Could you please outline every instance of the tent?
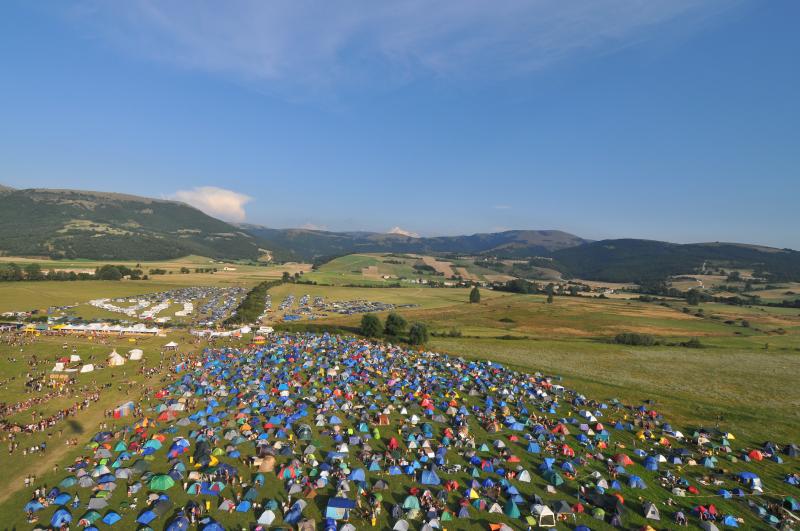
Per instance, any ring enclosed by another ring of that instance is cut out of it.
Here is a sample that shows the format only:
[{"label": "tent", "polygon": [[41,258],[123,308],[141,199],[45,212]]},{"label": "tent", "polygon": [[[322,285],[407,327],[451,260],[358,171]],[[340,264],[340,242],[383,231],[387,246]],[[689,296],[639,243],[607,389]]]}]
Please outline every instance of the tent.
[{"label": "tent", "polygon": [[355,501],[347,498],[337,497],[333,497],[329,499],[325,514],[325,518],[331,518],[335,520],[340,520],[349,518],[349,512],[356,506]]},{"label": "tent", "polygon": [[556,527],[556,518],[554,513],[548,506],[541,504],[535,504],[532,508],[532,512],[536,519],[536,522],[539,527]]},{"label": "tent", "polygon": [[122,366],[125,362],[125,358],[124,358],[114,350],[109,354],[107,361],[108,366]]},{"label": "tent", "polygon": [[142,360],[143,356],[143,351],[140,349],[133,349],[128,352],[128,359],[132,361],[138,361]]},{"label": "tent", "polygon": [[658,509],[654,503],[650,502],[645,502],[643,506],[644,517],[647,519],[656,520],[660,520],[660,513]]}]

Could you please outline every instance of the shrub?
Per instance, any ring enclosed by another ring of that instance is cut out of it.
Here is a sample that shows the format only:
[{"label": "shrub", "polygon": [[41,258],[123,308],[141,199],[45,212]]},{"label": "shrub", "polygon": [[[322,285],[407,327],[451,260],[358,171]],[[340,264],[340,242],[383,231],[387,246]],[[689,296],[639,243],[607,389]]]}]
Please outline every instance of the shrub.
[{"label": "shrub", "polygon": [[409,343],[413,345],[421,345],[427,343],[429,340],[429,334],[427,326],[423,323],[415,322],[411,327],[409,333]]},{"label": "shrub", "polygon": [[682,342],[681,345],[682,346],[686,348],[703,348],[704,346],[699,340],[698,338],[693,338],[685,342]]},{"label": "shrub", "polygon": [[636,346],[652,346],[656,344],[656,341],[654,337],[648,334],[630,333],[620,333],[615,336],[614,341],[615,343],[620,344]]},{"label": "shrub", "polygon": [[362,316],[360,328],[362,335],[369,337],[376,337],[380,335],[382,327],[380,320],[376,315],[368,313]]},{"label": "shrub", "polygon": [[392,312],[387,316],[384,329],[384,333],[389,336],[399,336],[405,332],[407,325],[407,321],[399,314]]}]

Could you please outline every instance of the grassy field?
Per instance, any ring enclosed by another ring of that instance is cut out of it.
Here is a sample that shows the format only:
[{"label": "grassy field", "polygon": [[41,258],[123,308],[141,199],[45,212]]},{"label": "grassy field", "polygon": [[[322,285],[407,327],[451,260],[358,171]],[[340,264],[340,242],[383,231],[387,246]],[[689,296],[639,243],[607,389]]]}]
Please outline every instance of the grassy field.
[{"label": "grassy field", "polygon": [[[492,359],[519,369],[557,375],[568,385],[598,400],[617,398],[631,404],[649,400],[686,433],[698,425],[715,426],[734,433],[742,444],[761,444],[765,440],[800,441],[800,388],[795,383],[800,370],[800,310],[784,308],[740,307],[710,303],[687,308],[683,301],[672,301],[664,305],[628,300],[557,296],[551,305],[543,297],[481,290],[481,304],[468,304],[468,289],[438,289],[423,287],[379,288],[286,284],[270,289],[275,309],[287,294],[321,296],[330,301],[365,300],[417,307],[399,311],[410,321],[423,321],[437,334],[457,329],[462,337],[432,337],[429,348],[475,359]],[[81,451],[63,444],[66,437],[87,438],[102,420],[102,411],[138,396],[147,385],[158,385],[161,374],[147,380],[129,365],[122,369],[101,371],[79,376],[79,385],[103,387],[102,400],[66,423],[63,434],[25,436],[25,444],[48,441],[48,455],[29,458],[0,452],[0,465],[7,471],[10,488],[0,495],[0,514],[25,502],[17,492],[25,474],[32,471],[54,483],[61,474],[52,470],[53,462],[63,462]],[[0,284],[0,311],[31,309],[84,302],[94,298],[125,296],[191,285],[254,285],[259,279],[280,277],[282,269],[247,265],[234,271],[213,275],[172,273],[147,281],[24,282]],[[39,338],[33,346],[0,346],[0,401],[24,400],[24,374],[32,369],[26,362],[33,353],[47,362],[35,370],[48,370],[62,350],[62,338]],[[146,366],[160,362],[162,345],[172,338],[186,346],[189,337],[173,331],[168,338],[139,339],[136,346],[123,337],[102,342],[71,338],[66,341],[69,352],[74,347],[85,360],[102,359],[115,347],[122,354],[134,346],[144,349]],[[329,269],[303,275],[344,285],[351,272],[376,265],[373,255],[355,255]],[[635,347],[613,344],[612,338],[621,331],[655,335],[663,344],[651,347]],[[314,323],[356,328],[362,315],[333,315]],[[60,398],[36,407],[44,416],[75,401]],[[678,343],[697,337],[705,348],[685,348]],[[29,411],[12,417],[22,422],[30,417]]]},{"label": "grassy field", "polygon": [[[53,464],[62,465],[87,452],[83,445],[97,429],[97,424],[103,420],[102,410],[130,399],[139,400],[144,386],[161,387],[159,377],[147,379],[130,370],[126,378],[120,378],[121,369],[95,373],[96,384],[108,386],[102,402],[79,414],[61,436],[55,433],[31,438],[31,445],[46,437],[48,453],[31,457],[0,455],[0,464],[7,472],[6,487],[0,495],[0,511],[5,529],[28,528],[21,508],[27,500],[28,490],[22,487],[25,474],[37,473],[37,484],[55,485],[68,474]],[[542,369],[562,367],[563,348],[552,346],[544,339],[539,346],[524,345],[519,341],[482,340],[477,344],[490,351],[481,353],[471,341],[462,338],[435,341],[436,347],[481,358],[490,357],[510,365],[528,368],[531,364],[524,359],[534,354]],[[650,487],[644,492],[623,487],[621,493],[626,499],[626,528],[637,528],[646,523],[641,514],[642,499],[654,501],[661,506],[663,518],[658,529],[677,529],[668,519],[665,503],[670,493],[657,487],[658,472],[649,472],[637,466],[636,471]],[[604,397],[609,389],[603,384],[592,381],[595,374],[602,380],[615,368],[606,369],[607,360],[597,362],[599,358],[618,359],[618,353],[595,350],[575,361],[575,376],[566,375],[562,383],[575,385],[595,397]],[[521,460],[521,465],[532,472],[532,483],[525,491],[532,490],[549,502],[564,499],[571,503],[576,501],[573,485],[567,484],[555,494],[547,494],[545,481],[535,470],[541,458],[524,452],[525,441],[507,443]],[[519,526],[521,521],[473,510],[474,519],[454,520],[448,528],[471,530],[487,529],[489,522],[504,522]],[[128,342],[111,341],[102,345],[83,339],[72,339],[67,341],[86,357],[104,355],[112,346],[119,351],[128,348]],[[715,503],[721,512],[744,516],[746,529],[761,529],[765,527],[750,513],[743,508],[744,501],[715,499]],[[779,492],[784,488],[778,479],[783,468],[766,461],[757,465],[768,492]],[[396,476],[391,479],[392,488],[384,498],[384,509],[402,501],[403,492],[415,484],[407,476]],[[25,347],[24,357],[36,352],[49,352],[60,350],[61,338],[39,338],[35,344]],[[138,342],[147,357],[144,363],[152,365],[158,361],[163,338],[152,338]],[[216,511],[213,516],[228,529],[238,529],[253,516],[239,513],[225,514]],[[285,499],[285,494],[280,481],[269,481],[259,492],[260,499]],[[619,382],[617,396],[623,398],[635,395],[627,388],[638,389],[643,383],[633,376]],[[475,421],[470,421],[470,431],[480,440],[507,439],[508,432],[501,435],[489,435]],[[313,428],[313,441],[322,455],[333,449],[330,439],[322,436],[318,428]],[[154,472],[166,472],[170,465],[163,448],[150,463]],[[179,486],[167,492],[177,507],[192,499]],[[613,440],[629,448],[637,445],[631,432],[614,432]],[[117,509],[126,499],[125,488],[118,488],[110,498],[110,507]],[[606,524],[583,515],[578,521],[599,530],[612,529]],[[317,502],[311,502],[303,515],[319,521],[322,517]],[[658,407],[662,405],[659,387],[634,399],[655,398]],[[142,508],[143,494],[139,494],[139,508],[122,512],[128,523]],[[751,468],[741,463],[725,463],[728,474]],[[649,356],[647,365],[662,354],[654,350],[643,354],[631,352],[631,356]],[[678,507],[688,510],[696,501],[688,498],[677,499]],[[388,528],[392,522],[385,509],[377,527]],[[200,349],[202,344],[186,345],[186,337],[176,336],[183,349]],[[453,477],[463,485],[470,481],[467,469]],[[21,375],[21,365],[17,363],[2,366],[11,373]],[[589,463],[583,473],[593,469],[604,472],[604,462]],[[370,442],[375,450],[382,451],[387,443],[385,438]],[[78,437],[79,447],[64,446],[63,441],[69,437]],[[649,376],[641,374],[641,378],[658,379],[659,365],[654,365]],[[236,467],[242,467],[238,460],[222,455],[221,460]],[[715,493],[715,486],[701,486],[700,496]],[[178,429],[173,436],[187,436],[192,426]],[[448,500],[452,508],[461,494],[451,493]],[[681,400],[680,391],[667,391],[673,399]],[[466,465],[466,461],[454,455],[450,462]],[[690,477],[703,473],[703,468],[694,468]],[[43,510],[43,524],[53,510]],[[465,403],[471,405],[481,403],[465,397]],[[398,422],[399,414],[392,413],[392,423]],[[159,519],[153,524],[163,527],[165,520]],[[737,435],[737,447],[742,444],[740,431]],[[729,396],[719,396],[712,399],[731,400]],[[683,420],[667,416],[674,424]],[[107,421],[111,424],[123,425],[127,422]],[[775,433],[776,439],[784,436],[780,433]],[[77,517],[85,511],[74,511]],[[82,499],[88,492],[81,490]],[[143,406],[152,403],[144,399]]]},{"label": "grassy field", "polygon": [[[410,321],[424,321],[432,331],[443,333],[455,328],[461,332],[462,338],[434,337],[430,346],[454,354],[501,361],[528,370],[557,374],[595,398],[616,398],[637,402],[653,398],[668,414],[689,425],[715,425],[722,414],[722,426],[755,442],[780,436],[791,440],[800,437],[800,390],[794,382],[800,370],[800,311],[777,308],[753,308],[711,304],[701,304],[704,316],[683,313],[680,303],[673,307],[635,301],[573,297],[557,297],[554,304],[546,304],[544,296],[518,295],[483,290],[481,304],[469,305],[466,290],[430,289],[427,306],[399,311]],[[619,332],[649,333],[674,346],[634,347],[613,344],[612,339]],[[351,327],[358,326],[361,316],[333,316],[317,322]],[[306,286],[282,285],[280,293],[306,294]],[[705,348],[684,348],[677,344],[698,337]],[[385,301],[407,301],[388,290],[365,290],[383,293]],[[740,325],[742,319],[750,321],[750,329]],[[782,396],[778,404],[770,397]],[[437,292],[453,295],[439,297]]]},{"label": "grassy field", "polygon": [[0,283],[0,312],[12,311],[45,310],[50,306],[62,306],[80,304],[94,299],[108,297],[122,297],[168,290],[184,286],[176,283],[154,280],[149,281],[107,281],[41,282],[14,282]]},{"label": "grassy field", "polygon": [[[280,278],[285,270],[291,274],[311,270],[308,264],[287,264],[276,266],[213,262],[206,257],[190,256],[179,259],[160,262],[113,262],[117,264],[141,268],[147,275],[151,269],[164,269],[167,274],[151,275],[149,280],[95,281],[71,281],[10,282],[0,283],[0,312],[15,311],[45,310],[51,306],[81,305],[75,314],[88,319],[118,319],[121,315],[96,309],[84,304],[92,299],[123,297],[170,290],[190,286],[251,287],[265,280]],[[107,262],[80,260],[57,261],[16,257],[0,257],[0,261],[20,264],[37,263],[44,269],[91,271]],[[194,273],[195,268],[218,268],[216,273]],[[187,274],[179,273],[184,266],[192,271]],[[230,271],[224,271],[224,267],[235,268]]]},{"label": "grassy field", "polygon": [[[465,288],[437,289],[419,286],[402,288],[359,288],[339,286],[307,285],[284,284],[269,290],[275,311],[281,302],[287,295],[292,294],[298,299],[304,295],[309,295],[312,299],[317,296],[324,297],[327,302],[340,301],[364,300],[399,305],[415,304],[421,309],[441,309],[459,305],[468,299],[469,289]],[[361,315],[339,318],[350,324],[355,324],[360,321]],[[502,297],[501,293],[488,293],[487,297],[492,298]],[[329,320],[335,321],[336,317]]]},{"label": "grassy field", "polygon": [[[66,408],[78,401],[84,389],[91,390],[100,389],[101,400],[51,429],[33,434],[19,434],[16,439],[20,446],[13,455],[9,455],[5,436],[0,451],[0,466],[4,471],[9,485],[16,489],[22,487],[24,474],[34,473],[40,475],[48,471],[48,465],[71,450],[65,443],[68,438],[77,437],[83,445],[85,437],[95,432],[104,412],[140,395],[145,384],[154,384],[161,376],[152,381],[138,372],[143,367],[152,367],[160,363],[164,344],[170,340],[178,341],[186,349],[191,349],[189,336],[185,334],[172,334],[169,339],[161,337],[129,338],[111,337],[107,338],[61,337],[31,337],[22,345],[0,345],[0,372],[2,376],[0,390],[0,403],[14,403],[45,394],[25,392],[26,374],[43,374],[48,377],[57,357],[75,352],[82,357],[82,363],[104,363],[112,349],[124,356],[133,348],[143,349],[144,357],[140,362],[128,362],[121,367],[100,369],[90,373],[69,373],[77,379],[71,395],[51,399],[8,417],[12,421],[26,424],[32,421],[32,414],[48,417],[61,409]],[[47,442],[48,451],[46,460],[41,454],[22,456],[22,448]],[[33,365],[34,356],[39,363]],[[0,493],[0,501],[6,493]]]},{"label": "grassy field", "polygon": [[[426,261],[433,264],[433,257],[417,255],[364,253],[349,255],[337,258],[304,275],[304,279],[317,282],[321,284],[341,285],[345,284],[379,286],[398,282],[400,278],[411,279],[421,279],[440,282],[451,279],[451,275],[438,275],[422,270],[414,269],[413,265],[420,265]],[[472,260],[454,260],[436,259],[455,275],[466,273],[470,280],[485,280],[485,274],[493,274],[491,270],[475,266]]]}]

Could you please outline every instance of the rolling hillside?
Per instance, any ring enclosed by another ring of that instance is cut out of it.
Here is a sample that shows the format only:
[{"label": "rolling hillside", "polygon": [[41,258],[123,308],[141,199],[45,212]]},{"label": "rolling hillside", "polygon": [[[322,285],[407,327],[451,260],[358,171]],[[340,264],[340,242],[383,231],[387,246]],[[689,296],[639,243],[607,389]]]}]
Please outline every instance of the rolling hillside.
[{"label": "rolling hillside", "polygon": [[154,260],[173,258],[193,254],[222,258],[258,258],[260,245],[254,237],[229,224],[209,216],[194,208],[182,203],[118,194],[82,191],[33,189],[17,190],[5,188],[0,190],[0,252],[7,255],[40,256],[63,258]]},{"label": "rolling hillside", "polygon": [[800,277],[800,252],[788,249],[780,249],[761,246],[730,243],[713,243],[679,244],[657,241],[634,239],[616,239],[599,241],[557,251],[551,255],[554,260],[553,266],[563,273],[573,277],[614,282],[623,282],[662,279],[670,276],[697,272],[706,263],[725,268],[741,268],[752,269],[757,275],[766,277],[774,281],[797,281]]},{"label": "rolling hillside", "polygon": [[254,225],[233,225],[214,218],[184,203],[111,193],[67,190],[28,189],[18,190],[0,186],[0,254],[57,258],[83,258],[99,260],[165,260],[193,254],[226,259],[257,259],[268,250],[276,261],[324,261],[328,258],[356,253],[410,253],[432,255],[455,254],[507,259],[551,258],[545,266],[570,277],[617,282],[632,282],[697,272],[704,263],[726,268],[746,268],[775,281],[800,281],[800,252],[754,245],[723,243],[678,244],[638,239],[618,239],[592,242],[562,231],[548,230],[515,230],[496,233],[419,238],[402,235],[367,232],[334,232],[300,229],[275,229]]},{"label": "rolling hillside", "polygon": [[298,260],[312,260],[316,258],[357,253],[383,252],[431,254],[443,253],[502,255],[506,257],[523,257],[545,255],[557,250],[583,244],[586,240],[565,232],[552,230],[518,230],[462,236],[450,236],[419,238],[401,235],[366,232],[334,232],[300,229],[273,229],[255,225],[239,225],[243,229],[265,241],[270,249],[279,249]]}]

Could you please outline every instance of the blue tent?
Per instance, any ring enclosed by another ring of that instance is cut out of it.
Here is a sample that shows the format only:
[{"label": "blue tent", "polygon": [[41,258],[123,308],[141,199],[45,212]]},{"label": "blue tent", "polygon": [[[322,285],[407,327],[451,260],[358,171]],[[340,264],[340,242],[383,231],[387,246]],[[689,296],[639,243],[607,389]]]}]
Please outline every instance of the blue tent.
[{"label": "blue tent", "polygon": [[351,481],[355,481],[364,482],[366,478],[364,469],[361,468],[351,471],[347,478]]},{"label": "blue tent", "polygon": [[158,517],[152,510],[147,509],[140,513],[136,521],[138,523],[143,525],[147,525]]},{"label": "blue tent", "polygon": [[24,510],[26,512],[35,512],[43,509],[45,507],[39,501],[34,499],[35,500],[31,500],[25,505]]},{"label": "blue tent", "polygon": [[122,518],[119,514],[114,511],[110,511],[102,518],[102,522],[108,525],[113,525],[118,522]]},{"label": "blue tent", "polygon": [[51,518],[51,526],[55,528],[59,528],[65,525],[70,523],[72,520],[72,516],[70,512],[63,508],[61,508],[56,510]]},{"label": "blue tent", "polygon": [[190,522],[186,517],[182,516],[177,516],[165,529],[165,531],[184,531],[188,530]]},{"label": "blue tent", "polygon": [[722,520],[722,524],[729,527],[735,527],[733,528],[739,527],[738,521],[737,520],[734,516],[730,515],[726,515]]},{"label": "blue tent", "polygon": [[421,475],[421,479],[420,480],[421,484],[426,485],[441,485],[441,480],[435,472],[428,470],[424,470]]},{"label": "blue tent", "polygon": [[347,498],[337,497],[333,497],[329,499],[325,515],[326,518],[330,518],[336,520],[346,519],[349,515],[349,511],[356,507],[355,501]]}]

